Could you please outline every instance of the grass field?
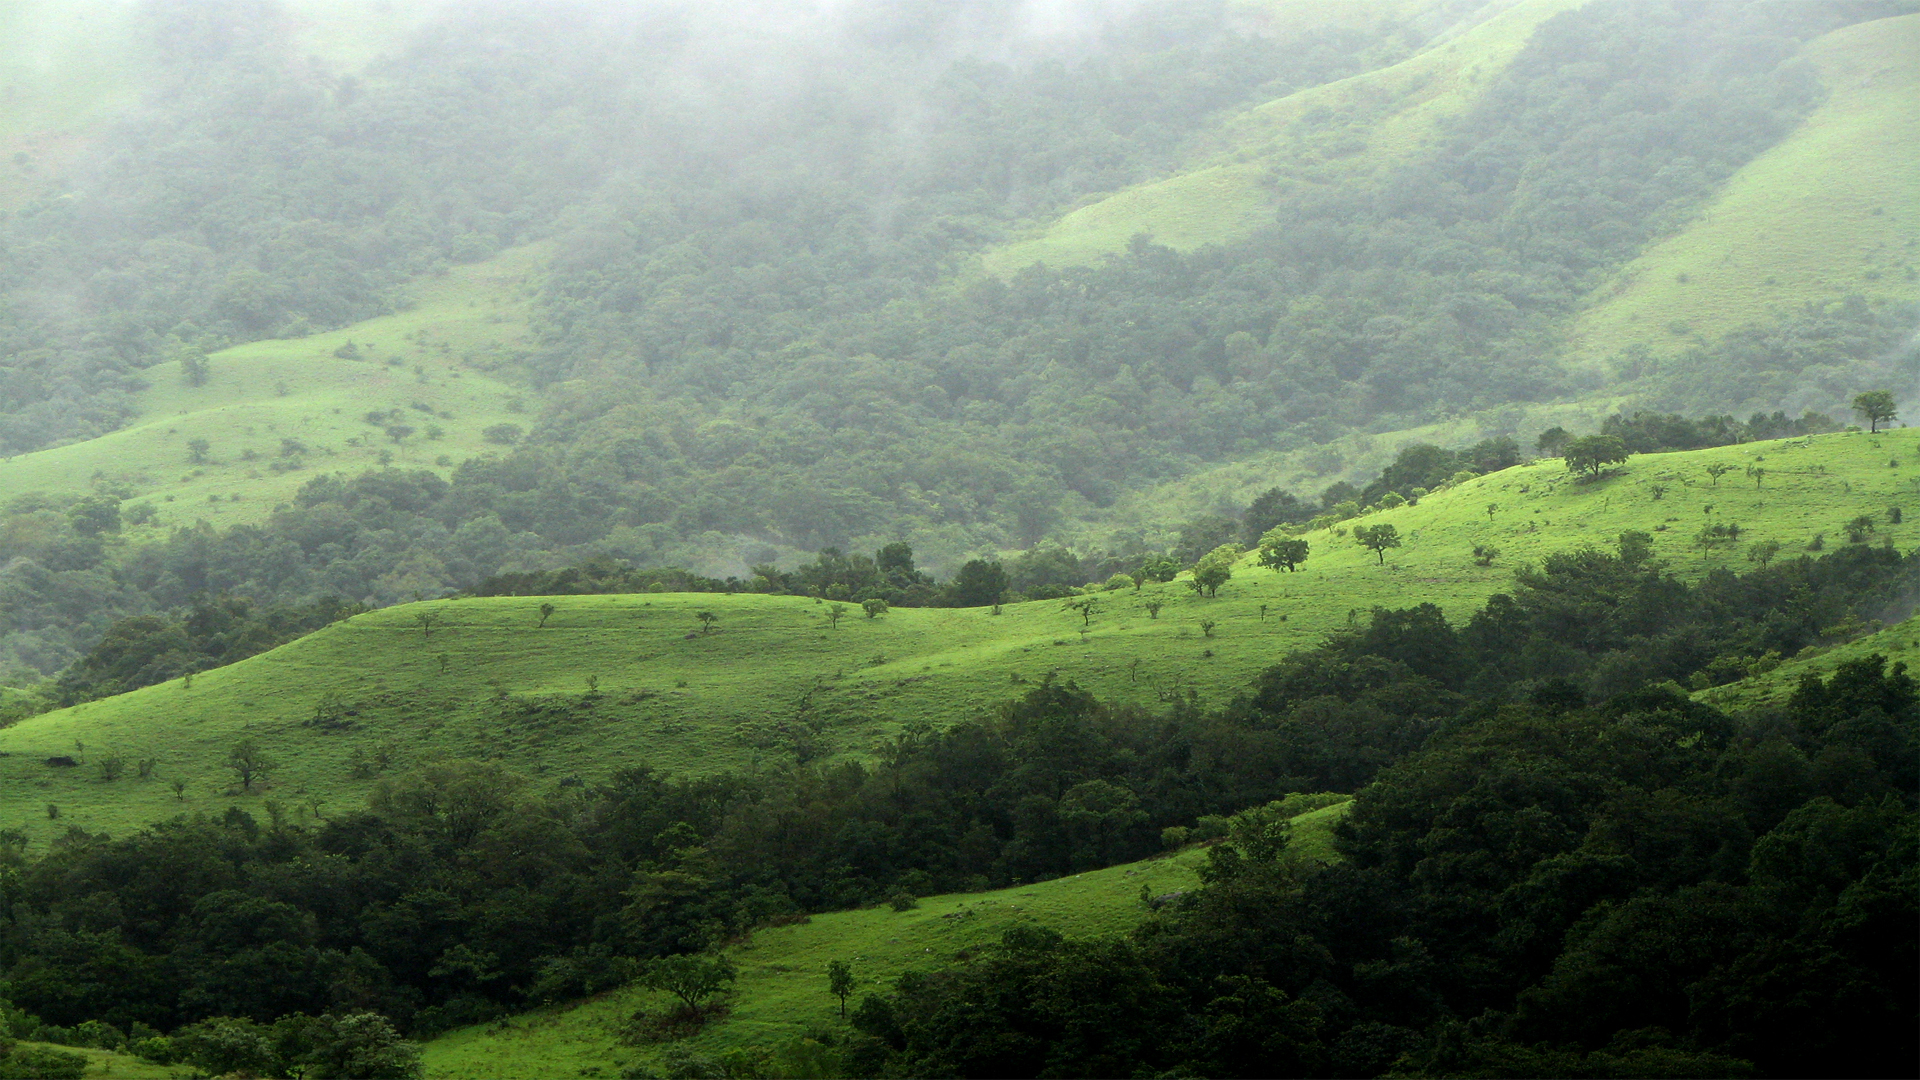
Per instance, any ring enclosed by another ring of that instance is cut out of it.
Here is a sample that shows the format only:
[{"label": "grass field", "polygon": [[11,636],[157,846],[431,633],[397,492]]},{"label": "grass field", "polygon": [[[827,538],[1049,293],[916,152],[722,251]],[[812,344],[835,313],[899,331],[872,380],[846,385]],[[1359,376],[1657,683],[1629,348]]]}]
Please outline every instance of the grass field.
[{"label": "grass field", "polygon": [[1517,54],[1539,22],[1583,0],[1526,0],[1512,5],[1487,4],[1475,10],[1433,45],[1401,62],[1332,83],[1308,88],[1232,116],[1198,139],[1193,165],[1174,176],[1130,187],[1076,209],[1029,235],[983,254],[985,270],[1003,276],[1039,261],[1052,266],[1087,265],[1124,250],[1132,237],[1145,232],[1158,243],[1183,251],[1239,239],[1272,220],[1276,206],[1306,190],[1368,177],[1428,145],[1448,118],[1462,114],[1496,73]]},{"label": "grass field", "polygon": [[1574,325],[1575,356],[1596,363],[1633,344],[1644,344],[1656,355],[1671,355],[1688,346],[1798,308],[1805,300],[1827,300],[1851,293],[1908,301],[1920,299],[1920,153],[1920,110],[1913,107],[1920,88],[1920,13],[1846,27],[1808,44],[1803,55],[1817,67],[1830,96],[1795,133],[1735,174],[1714,202],[1678,234],[1650,248],[1601,289]]},{"label": "grass field", "polygon": [[[1920,519],[1888,525],[1887,507],[1920,503],[1920,429],[1851,433],[1637,458],[1601,483],[1575,483],[1556,460],[1506,470],[1376,515],[1407,539],[1383,565],[1341,533],[1308,533],[1314,554],[1300,573],[1267,572],[1244,561],[1216,599],[1201,598],[1178,582],[1103,595],[1089,623],[1056,600],[1009,605],[997,616],[984,609],[899,609],[871,621],[850,605],[836,628],[825,604],[797,596],[650,594],[561,598],[542,629],[539,597],[431,601],[373,611],[227,668],[31,718],[0,734],[0,822],[41,842],[72,825],[119,834],[179,812],[223,812],[229,805],[299,816],[360,805],[372,781],[353,756],[399,768],[448,757],[489,757],[545,779],[591,778],[643,761],[672,771],[707,772],[786,759],[794,734],[803,731],[823,755],[863,755],[905,723],[960,721],[1056,673],[1109,698],[1148,705],[1191,690],[1217,704],[1278,658],[1382,607],[1433,601],[1458,620],[1510,583],[1513,566],[1577,544],[1608,544],[1627,527],[1654,532],[1657,554],[1688,575],[1718,564],[1746,567],[1741,551],[1704,556],[1691,543],[1703,521],[1738,522],[1751,540],[1778,539],[1791,554],[1822,533],[1828,546],[1844,543],[1844,523],[1863,513],[1881,522],[1874,536],[1909,550],[1920,536]],[[230,747],[250,737],[283,763],[269,792],[234,796],[222,760]],[[323,698],[352,713],[350,729],[330,732],[310,725]],[[1475,566],[1471,548],[1489,542],[1502,550],[1492,567]],[[121,780],[103,780],[99,763],[117,755],[126,767]],[[1736,466],[1715,485],[1703,467],[1715,461]],[[699,634],[698,611],[719,615],[713,634]],[[1742,470],[1750,464],[1767,470],[1758,489]],[[75,757],[76,767],[47,766],[52,757]],[[151,759],[148,778],[136,778],[136,763]]]},{"label": "grass field", "polygon": [[[687,1044],[707,1054],[746,1046],[771,1046],[821,1031],[846,1031],[835,1000],[826,992],[825,969],[830,960],[849,961],[860,984],[854,996],[886,988],[905,971],[943,966],[962,951],[996,942],[1009,927],[1032,923],[1078,937],[1123,933],[1149,913],[1140,893],[1161,896],[1195,887],[1204,849],[1190,848],[1169,856],[999,891],[931,897],[907,912],[876,908],[813,916],[807,923],[762,930],[728,951],[740,973],[729,1013]],[[662,1007],[661,994],[629,988],[584,1001],[532,1011],[505,1022],[457,1030],[427,1044],[425,1058],[429,1080],[567,1076],[614,1075],[658,1052],[624,1043],[620,1034],[636,1011]],[[1321,862],[1334,860],[1331,830],[1351,804],[1340,804],[1295,817],[1294,851]]]},{"label": "grass field", "polygon": [[[522,390],[487,374],[527,344],[526,316],[532,284],[548,257],[545,245],[529,245],[412,285],[407,310],[323,334],[239,345],[211,355],[207,384],[190,387],[176,362],[147,369],[136,420],[103,437],[0,460],[0,503],[35,492],[66,496],[104,486],[159,511],[146,528],[129,530],[129,540],[202,520],[221,526],[260,519],[317,473],[356,473],[389,460],[397,467],[434,469],[444,475],[465,458],[506,449],[487,442],[482,432],[503,422],[529,428],[538,410]],[[396,443],[364,414],[398,409],[415,433]],[[205,463],[193,463],[189,445],[196,438],[210,443]],[[360,355],[352,360],[335,354],[351,340]],[[289,455],[286,439],[303,446]]]}]

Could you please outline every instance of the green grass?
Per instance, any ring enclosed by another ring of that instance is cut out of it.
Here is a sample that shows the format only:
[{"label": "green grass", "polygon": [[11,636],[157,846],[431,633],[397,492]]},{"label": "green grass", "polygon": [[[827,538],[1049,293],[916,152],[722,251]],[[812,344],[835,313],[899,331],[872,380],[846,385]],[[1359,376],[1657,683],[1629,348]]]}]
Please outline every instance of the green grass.
[{"label": "green grass", "polygon": [[[529,284],[545,264],[546,246],[533,244],[414,284],[409,309],[339,330],[297,339],[260,341],[213,353],[206,385],[188,386],[177,363],[163,363],[143,373],[149,387],[138,395],[139,416],[123,428],[95,439],[0,460],[0,503],[32,492],[71,495],[105,483],[132,492],[129,502],[150,501],[159,512],[148,528],[128,530],[129,542],[202,520],[220,526],[259,520],[316,474],[339,471],[351,474],[379,465],[385,453],[396,467],[434,469],[443,474],[465,458],[505,449],[482,438],[487,426],[511,422],[528,428],[536,411],[513,411],[529,394],[486,373],[525,344]],[[370,410],[400,408],[417,432],[399,445],[362,418]],[[280,472],[282,439],[304,443],[303,467]],[[191,463],[188,443],[200,437],[211,445],[206,464]],[[350,339],[360,348],[361,359],[343,359],[333,354]],[[430,424],[443,430],[441,439],[428,438]]]},{"label": "green grass", "polygon": [[[1335,82],[1302,90],[1228,118],[1198,138],[1193,162],[1174,176],[1130,187],[1079,207],[1030,235],[988,251],[981,259],[987,272],[1004,276],[1039,261],[1052,266],[1087,265],[1124,250],[1132,237],[1143,232],[1161,244],[1183,251],[1239,239],[1272,220],[1277,206],[1308,191],[1373,175],[1431,144],[1446,120],[1464,113],[1496,73],[1523,48],[1534,27],[1553,14],[1579,5],[1583,0],[1524,0],[1507,8],[1482,7],[1426,49],[1398,63]],[[1314,5],[1315,18],[1337,18]]]},{"label": "green grass", "polygon": [[[849,961],[860,984],[854,996],[884,989],[908,969],[929,970],[952,961],[958,953],[998,941],[1005,929],[1022,924],[1042,925],[1074,937],[1122,933],[1137,925],[1150,909],[1139,898],[1143,887],[1154,897],[1195,888],[1205,850],[1190,848],[1169,856],[1004,890],[926,898],[914,909],[902,913],[883,907],[814,916],[806,923],[756,931],[748,942],[728,949],[740,973],[728,1015],[691,1040],[690,1046],[708,1053],[748,1046],[769,1046],[822,1030],[846,1030],[835,999],[826,992],[825,969],[830,960]],[[536,1010],[501,1023],[464,1028],[427,1043],[424,1059],[431,1080],[587,1075],[582,1069],[599,1068],[607,1077],[657,1052],[622,1043],[620,1032],[637,1010],[661,1008],[666,999],[648,990],[626,989],[583,1001]],[[1295,817],[1294,849],[1310,860],[1333,861],[1332,829],[1351,806],[1343,803]]]},{"label": "green grass", "polygon": [[1655,355],[1672,355],[1696,342],[1797,309],[1806,299],[1827,300],[1851,293],[1908,301],[1920,299],[1920,155],[1913,151],[1920,143],[1920,13],[1845,27],[1807,45],[1803,56],[1817,66],[1830,96],[1797,131],[1734,175],[1714,202],[1680,232],[1650,248],[1601,289],[1574,325],[1575,355],[1589,362],[1603,360],[1632,344],[1646,345]]},{"label": "green grass", "polygon": [[[1049,674],[1075,680],[1105,698],[1151,705],[1190,688],[1217,705],[1285,653],[1311,645],[1372,608],[1432,601],[1460,620],[1510,583],[1515,565],[1582,544],[1608,544],[1627,527],[1653,531],[1657,554],[1688,575],[1715,565],[1747,566],[1741,551],[1704,557],[1690,542],[1706,518],[1743,525],[1747,540],[1778,539],[1791,555],[1822,532],[1829,547],[1844,543],[1843,523],[1902,503],[1908,519],[1877,534],[1908,550],[1919,540],[1920,428],[1872,435],[1849,433],[1638,458],[1601,483],[1574,483],[1556,460],[1494,473],[1370,519],[1394,524],[1406,541],[1382,566],[1341,531],[1308,533],[1314,554],[1301,573],[1268,572],[1244,561],[1216,600],[1197,597],[1180,582],[1105,595],[1083,638],[1081,619],[1058,600],[1008,605],[998,617],[983,609],[900,609],[869,621],[854,606],[834,629],[824,604],[793,596],[658,594],[556,598],[557,613],[538,630],[540,598],[446,599],[373,611],[227,668],[31,718],[0,733],[0,827],[24,829],[39,843],[72,825],[119,834],[180,812],[222,813],[230,805],[297,816],[360,806],[373,781],[350,774],[349,755],[385,753],[396,769],[446,757],[487,757],[551,781],[645,763],[681,773],[753,768],[784,755],[774,725],[814,725],[826,755],[865,755],[906,722],[954,723],[1022,692]],[[235,796],[221,761],[239,739],[253,738],[284,763],[270,792]],[[305,725],[329,692],[356,711],[353,730],[330,734]],[[593,675],[599,695],[569,718],[516,715],[512,702],[580,703]],[[128,778],[105,782],[97,765],[112,754],[125,760]],[[1490,568],[1474,565],[1472,547],[1490,542],[1503,552]],[[719,614],[716,633],[691,636],[701,609]],[[1703,468],[1711,461],[1737,466],[1715,486]],[[1738,469],[1752,463],[1768,469],[1760,490]],[[85,756],[80,768],[47,767],[52,756]],[[152,776],[133,779],[137,761],[151,758]],[[183,800],[169,789],[175,778],[189,782]],[[1149,599],[1165,603],[1156,619],[1143,606]],[[429,638],[416,617],[437,617]]]},{"label": "green grass", "polygon": [[25,1041],[18,1044],[23,1047],[36,1047],[65,1053],[80,1054],[88,1059],[85,1077],[89,1080],[161,1080],[186,1075],[185,1066],[156,1065],[124,1053],[88,1048]]}]

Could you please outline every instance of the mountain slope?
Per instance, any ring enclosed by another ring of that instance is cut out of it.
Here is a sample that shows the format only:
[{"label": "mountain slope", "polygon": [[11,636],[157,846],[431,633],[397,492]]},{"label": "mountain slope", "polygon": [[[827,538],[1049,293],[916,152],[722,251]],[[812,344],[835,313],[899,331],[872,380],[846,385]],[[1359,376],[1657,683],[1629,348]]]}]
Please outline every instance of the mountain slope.
[{"label": "mountain slope", "polygon": [[1592,363],[1637,345],[1666,358],[1688,345],[1791,312],[1807,301],[1827,301],[1852,293],[1894,301],[1920,300],[1920,156],[1912,152],[1920,140],[1920,13],[1846,27],[1807,44],[1801,55],[1816,67],[1829,96],[1797,131],[1730,178],[1718,197],[1679,233],[1654,245],[1620,271],[1573,323],[1571,356]]},{"label": "mountain slope", "polygon": [[[220,526],[258,521],[320,471],[356,473],[379,465],[386,454],[399,467],[445,471],[463,459],[504,449],[483,435],[494,424],[532,425],[523,390],[488,374],[527,345],[527,312],[532,283],[551,253],[548,245],[530,245],[414,283],[405,310],[310,337],[248,343],[210,354],[206,385],[189,386],[178,361],[147,368],[134,421],[105,436],[0,460],[0,504],[41,492],[58,501],[91,490],[109,490],[126,501],[149,501],[158,510],[150,525],[167,528],[204,521]],[[210,444],[205,462],[192,462],[189,443],[198,438]],[[396,441],[385,430],[399,423],[414,433]],[[373,410],[390,414],[378,425],[365,420]]]},{"label": "mountain slope", "polygon": [[[0,824],[42,840],[72,825],[118,833],[185,811],[219,812],[257,797],[231,795],[226,753],[251,738],[283,763],[266,797],[287,814],[321,814],[359,804],[379,772],[448,757],[490,757],[545,778],[592,777],[642,762],[680,773],[754,768],[763,760],[866,754],[906,723],[945,724],[971,716],[1049,676],[1074,680],[1106,699],[1149,705],[1193,692],[1216,704],[1287,652],[1309,646],[1378,607],[1433,602],[1459,620],[1511,583],[1513,566],[1580,545],[1610,545],[1625,528],[1651,531],[1656,553],[1689,577],[1721,565],[1746,566],[1739,553],[1702,555],[1691,539],[1703,520],[1738,523],[1749,540],[1775,539],[1796,553],[1817,535],[1836,545],[1855,516],[1877,517],[1876,538],[1909,550],[1920,538],[1920,519],[1888,524],[1887,507],[1914,505],[1920,429],[1851,433],[1634,458],[1610,480],[1575,484],[1556,460],[1473,479],[1410,505],[1306,535],[1314,553],[1301,573],[1285,574],[1242,562],[1217,599],[1202,599],[1179,582],[1101,595],[1089,620],[1055,600],[1009,605],[997,616],[984,609],[899,609],[873,620],[849,606],[836,627],[824,603],[796,596],[661,594],[561,597],[544,617],[540,597],[429,601],[369,612],[227,668],[30,718],[0,733]],[[1354,523],[1394,524],[1406,542],[1384,565],[1345,534]],[[1490,543],[1502,550],[1493,566],[1476,566],[1472,548]],[[118,757],[126,775],[105,781],[100,762]],[[1739,470],[1765,461],[1758,489]],[[1712,462],[1735,467],[1716,483],[1704,469]],[[718,615],[713,634],[701,634],[700,611]],[[135,777],[137,762],[151,759],[150,777]],[[75,767],[48,766],[54,757],[74,757]]]},{"label": "mountain slope", "polygon": [[1494,74],[1524,47],[1531,32],[1545,18],[1580,5],[1581,0],[1525,0],[1515,5],[1484,4],[1424,51],[1389,67],[1294,93],[1226,120],[1200,142],[1210,156],[1187,172],[1120,191],[1070,212],[1035,235],[985,252],[982,262],[990,272],[1005,275],[1038,261],[1053,266],[1085,265],[1125,250],[1134,235],[1146,234],[1159,244],[1183,251],[1242,238],[1273,221],[1275,208],[1308,192],[1370,179],[1427,145],[1447,119],[1465,112]]}]

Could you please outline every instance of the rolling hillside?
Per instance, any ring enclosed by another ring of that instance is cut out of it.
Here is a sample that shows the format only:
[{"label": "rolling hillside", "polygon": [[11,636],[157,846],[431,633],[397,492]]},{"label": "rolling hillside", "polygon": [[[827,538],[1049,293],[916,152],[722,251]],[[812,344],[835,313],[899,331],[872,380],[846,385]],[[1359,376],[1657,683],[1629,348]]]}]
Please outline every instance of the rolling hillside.
[{"label": "rolling hillside", "polygon": [[[1394,524],[1406,541],[1383,565],[1346,535],[1347,526],[1306,534],[1314,553],[1301,572],[1285,575],[1243,562],[1217,599],[1202,599],[1180,582],[1103,595],[1089,621],[1055,601],[1009,605],[997,616],[984,609],[899,609],[872,620],[850,605],[836,627],[826,604],[798,596],[646,594],[557,598],[544,626],[539,597],[431,601],[370,612],[230,667],[36,717],[0,732],[0,821],[41,841],[74,825],[118,834],[173,814],[273,803],[282,814],[306,815],[359,805],[378,773],[447,757],[491,757],[552,781],[644,763],[681,773],[746,768],[802,750],[811,755],[864,755],[906,722],[952,723],[1053,674],[1109,698],[1148,705],[1190,692],[1217,703],[1275,660],[1380,607],[1434,602],[1459,619],[1509,583],[1513,566],[1558,549],[1610,543],[1625,528],[1652,531],[1657,554],[1688,575],[1715,565],[1747,566],[1739,552],[1704,555],[1691,542],[1703,521],[1740,523],[1748,540],[1776,539],[1795,553],[1819,535],[1827,545],[1844,543],[1844,523],[1864,514],[1878,519],[1873,540],[1914,547],[1920,521],[1888,524],[1888,507],[1920,503],[1920,428],[1878,434],[1848,433],[1636,458],[1600,484],[1574,483],[1557,460],[1504,470],[1367,519]],[[282,763],[268,795],[233,797],[224,756],[242,739],[253,739]],[[1475,566],[1472,547],[1492,543],[1502,552],[1491,567]],[[123,778],[102,780],[101,761],[120,758]],[[1712,462],[1735,467],[1716,483],[1704,469]],[[701,633],[700,611],[718,615],[712,633]],[[74,757],[76,767],[48,766],[55,757]],[[1757,487],[1745,467],[1765,469]]]},{"label": "rolling hillside", "polygon": [[1272,221],[1276,207],[1308,190],[1370,179],[1427,145],[1447,119],[1464,113],[1490,78],[1524,46],[1531,31],[1546,18],[1579,5],[1580,0],[1524,0],[1516,5],[1484,4],[1424,50],[1397,64],[1325,85],[1308,88],[1230,118],[1200,140],[1203,156],[1187,171],[1115,193],[1074,210],[1032,236],[992,249],[981,260],[990,273],[1006,275],[1039,261],[1052,266],[1085,265],[1125,250],[1133,235],[1145,233],[1157,243],[1183,251],[1235,240]]},{"label": "rolling hillside", "polygon": [[[942,966],[963,951],[997,942],[1004,931],[1018,925],[1044,926],[1073,938],[1122,933],[1137,925],[1151,910],[1141,899],[1142,890],[1157,897],[1194,888],[1205,849],[1191,846],[1171,855],[1001,890],[923,898],[916,908],[902,912],[880,907],[816,915],[801,923],[763,929],[726,951],[741,972],[727,1013],[686,1044],[699,1053],[713,1054],[748,1047],[774,1047],[844,1026],[824,981],[827,963],[839,959],[854,966],[859,994],[885,988],[906,971]],[[500,1022],[455,1030],[426,1044],[424,1059],[429,1080],[495,1077],[539,1077],[594,1068],[621,1069],[655,1057],[663,1047],[629,1043],[622,1036],[636,1010],[661,1008],[665,995],[628,987],[590,999],[533,1011]],[[1333,862],[1332,830],[1351,806],[1345,802],[1295,816],[1291,851],[1306,859]]]},{"label": "rolling hillside", "polygon": [[1920,299],[1920,162],[1909,150],[1920,141],[1920,115],[1912,106],[1920,81],[1920,13],[1847,27],[1808,44],[1802,56],[1817,67],[1830,96],[1795,133],[1731,178],[1718,198],[1681,232],[1653,246],[1596,294],[1594,304],[1577,318],[1573,332],[1574,357],[1594,362],[1639,344],[1658,356],[1791,311],[1807,300],[1827,301],[1852,293],[1897,302]]},{"label": "rolling hillside", "polygon": [[[0,503],[38,492],[58,496],[95,489],[108,489],[130,503],[149,502],[157,510],[146,528],[160,529],[206,521],[218,527],[259,520],[319,472],[357,473],[390,459],[395,466],[446,471],[468,457],[505,450],[483,434],[496,424],[530,427],[537,408],[528,408],[528,392],[488,374],[526,344],[528,298],[549,251],[544,245],[531,245],[415,283],[405,310],[333,332],[236,346],[210,355],[207,384],[190,387],[176,361],[147,369],[137,420],[104,437],[0,460]],[[207,441],[206,461],[195,464],[189,444],[198,438]],[[400,441],[386,433],[397,423],[414,429]],[[378,424],[365,419],[375,410],[389,414]]]}]

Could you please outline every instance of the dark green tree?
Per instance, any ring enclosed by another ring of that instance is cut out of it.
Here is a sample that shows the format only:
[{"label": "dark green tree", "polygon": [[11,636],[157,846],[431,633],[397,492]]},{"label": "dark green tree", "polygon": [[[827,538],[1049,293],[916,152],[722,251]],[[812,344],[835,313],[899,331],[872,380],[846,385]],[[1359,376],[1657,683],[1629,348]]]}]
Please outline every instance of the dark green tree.
[{"label": "dark green tree", "polygon": [[1878,425],[1897,419],[1897,409],[1892,393],[1886,390],[1875,390],[1861,393],[1852,400],[1852,407],[1869,425],[1870,433],[1877,433]]},{"label": "dark green tree", "polygon": [[1376,554],[1380,564],[1384,565],[1384,552],[1389,549],[1402,547],[1402,542],[1396,528],[1390,524],[1379,524],[1370,526],[1356,526],[1353,531],[1356,541]]}]

